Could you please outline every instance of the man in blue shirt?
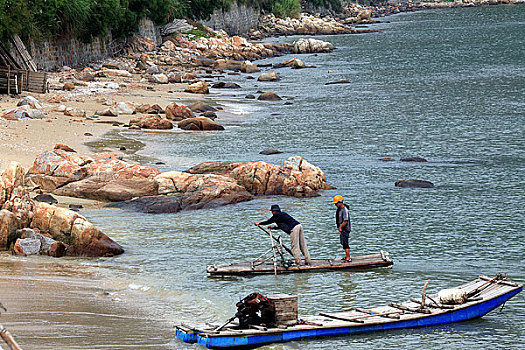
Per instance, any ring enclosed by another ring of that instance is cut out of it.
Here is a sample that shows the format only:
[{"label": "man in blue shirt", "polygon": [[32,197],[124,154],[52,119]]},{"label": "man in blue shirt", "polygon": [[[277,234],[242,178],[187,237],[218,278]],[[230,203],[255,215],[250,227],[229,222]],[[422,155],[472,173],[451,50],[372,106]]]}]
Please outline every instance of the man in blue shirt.
[{"label": "man in blue shirt", "polygon": [[253,223],[257,226],[275,223],[278,227],[268,227],[272,229],[280,229],[289,234],[291,241],[291,250],[293,254],[296,265],[301,265],[301,251],[304,256],[306,265],[311,265],[310,255],[307,248],[302,225],[287,213],[281,211],[279,205],[272,205],[271,207],[272,217],[266,221]]},{"label": "man in blue shirt", "polygon": [[340,242],[342,245],[345,252],[345,257],[341,259],[344,262],[351,262],[352,260],[350,256],[349,249],[349,235],[351,230],[351,226],[348,209],[347,205],[343,203],[343,197],[340,195],[336,195],[333,199],[333,204],[335,204],[337,208],[336,215],[336,224],[339,232],[340,238]]}]

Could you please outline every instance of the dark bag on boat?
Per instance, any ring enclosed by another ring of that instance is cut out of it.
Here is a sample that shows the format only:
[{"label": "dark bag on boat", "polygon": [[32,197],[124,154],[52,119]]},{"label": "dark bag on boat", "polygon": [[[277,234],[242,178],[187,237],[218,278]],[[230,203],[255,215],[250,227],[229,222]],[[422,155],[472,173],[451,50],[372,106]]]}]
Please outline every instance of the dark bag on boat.
[{"label": "dark bag on boat", "polygon": [[239,328],[244,329],[249,328],[250,325],[256,325],[267,324],[268,317],[268,313],[266,311],[269,307],[269,302],[266,297],[259,293],[251,293],[236,304],[237,310],[236,316],[239,320]]}]

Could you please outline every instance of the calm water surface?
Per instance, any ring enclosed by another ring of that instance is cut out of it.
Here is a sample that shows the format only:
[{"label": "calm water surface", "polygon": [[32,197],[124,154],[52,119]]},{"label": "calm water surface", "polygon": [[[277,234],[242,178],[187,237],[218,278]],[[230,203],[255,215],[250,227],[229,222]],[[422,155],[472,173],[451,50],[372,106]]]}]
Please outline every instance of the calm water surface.
[{"label": "calm water surface", "polygon": [[[243,92],[215,92],[226,109],[237,113],[219,120],[227,127],[225,132],[205,133],[176,132],[168,135],[125,133],[119,136],[136,138],[146,145],[139,154],[156,157],[166,163],[161,170],[183,170],[204,160],[263,160],[278,164],[291,155],[301,155],[325,171],[329,183],[338,188],[315,198],[262,197],[251,202],[214,209],[166,215],[149,215],[106,210],[82,212],[97,226],[126,247],[126,254],[112,259],[80,262],[97,273],[98,285],[119,298],[121,305],[132,305],[152,320],[128,318],[123,325],[106,321],[106,327],[132,329],[136,324],[141,341],[135,343],[114,330],[99,338],[84,334],[76,338],[47,340],[47,348],[90,349],[94,348],[129,349],[157,348],[192,349],[196,347],[168,339],[174,322],[211,322],[225,320],[233,315],[235,301],[251,292],[298,294],[301,313],[331,312],[357,307],[370,307],[419,295],[425,280],[430,279],[430,292],[467,282],[482,274],[508,273],[512,279],[525,283],[524,153],[525,145],[525,6],[494,7],[432,11],[395,16],[379,26],[384,32],[362,35],[327,37],[338,49],[330,54],[301,56],[304,61],[318,69],[293,70],[281,69],[281,83],[264,83],[233,76],[226,77],[243,85]],[[303,223],[311,255],[319,257],[343,256],[333,222],[334,210],[330,197],[341,193],[350,205],[353,227],[351,238],[351,254],[364,254],[386,249],[395,261],[394,269],[355,273],[345,272],[283,276],[208,278],[205,273],[206,264],[252,259],[267,249],[267,239],[250,223],[269,217],[268,207],[275,202]],[[525,344],[525,303],[523,293],[508,303],[502,313],[494,312],[481,319],[452,326],[390,332],[272,345],[266,349],[401,348],[522,348]],[[273,90],[294,104],[265,103],[241,98],[258,90]],[[396,189],[393,182],[411,177],[435,182],[435,189]],[[378,158],[418,156],[428,159],[429,163],[380,162]],[[257,152],[270,147],[285,151],[283,155],[261,156]],[[326,82],[345,78],[352,84],[324,86]],[[284,61],[288,56],[267,61]]]}]

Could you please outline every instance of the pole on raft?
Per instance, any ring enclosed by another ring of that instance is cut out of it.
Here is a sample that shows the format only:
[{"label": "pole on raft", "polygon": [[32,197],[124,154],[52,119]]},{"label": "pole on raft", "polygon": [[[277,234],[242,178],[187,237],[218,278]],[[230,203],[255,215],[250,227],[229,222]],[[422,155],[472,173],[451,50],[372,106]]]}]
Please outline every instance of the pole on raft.
[{"label": "pole on raft", "polygon": [[16,342],[10,333],[4,326],[0,324],[0,335],[2,338],[7,344],[11,350],[22,350],[22,349]]}]

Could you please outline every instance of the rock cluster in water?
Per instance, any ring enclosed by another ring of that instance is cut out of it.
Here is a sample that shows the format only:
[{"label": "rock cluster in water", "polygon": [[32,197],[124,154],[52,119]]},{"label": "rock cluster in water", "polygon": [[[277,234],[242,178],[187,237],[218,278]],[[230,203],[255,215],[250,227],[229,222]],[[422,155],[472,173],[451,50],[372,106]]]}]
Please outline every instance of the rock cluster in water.
[{"label": "rock cluster in water", "polygon": [[251,200],[256,195],[283,195],[301,197],[317,196],[319,190],[331,188],[327,183],[324,172],[299,156],[291,157],[280,166],[262,162],[204,162],[184,172],[173,171],[162,173],[156,168],[125,161],[117,154],[109,152],[98,153],[93,156],[82,156],[73,151],[67,151],[61,147],[41,154],[36,158],[33,165],[27,173],[26,185],[58,195],[114,202],[126,202],[114,206],[139,210],[153,213],[205,208]]}]

